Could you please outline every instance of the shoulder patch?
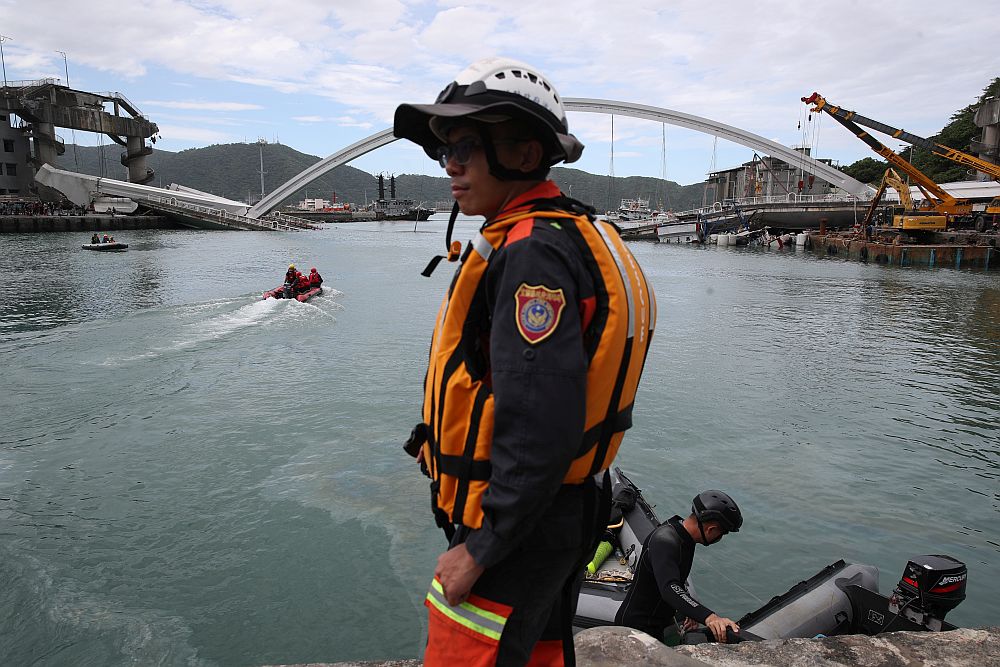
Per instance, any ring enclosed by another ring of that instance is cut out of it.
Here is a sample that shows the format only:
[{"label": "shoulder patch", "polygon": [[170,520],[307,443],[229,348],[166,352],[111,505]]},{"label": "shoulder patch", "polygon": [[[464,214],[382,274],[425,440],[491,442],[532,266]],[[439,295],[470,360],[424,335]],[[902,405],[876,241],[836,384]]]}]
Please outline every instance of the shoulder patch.
[{"label": "shoulder patch", "polygon": [[562,288],[553,290],[543,285],[529,285],[523,282],[515,292],[516,310],[516,324],[521,335],[529,344],[537,344],[552,334],[558,325],[566,302]]}]

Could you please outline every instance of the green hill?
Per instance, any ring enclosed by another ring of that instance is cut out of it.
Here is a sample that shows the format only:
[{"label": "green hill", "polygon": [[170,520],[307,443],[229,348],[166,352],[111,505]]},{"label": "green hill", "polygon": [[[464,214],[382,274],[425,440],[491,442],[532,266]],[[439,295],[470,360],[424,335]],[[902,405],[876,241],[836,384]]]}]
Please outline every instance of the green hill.
[{"label": "green hill", "polygon": [[[156,172],[151,185],[164,186],[175,183],[244,202],[249,195],[258,195],[260,191],[260,155],[258,145],[240,143],[216,145],[177,152],[155,150],[146,163]],[[701,205],[703,186],[699,184],[686,186],[652,177],[617,177],[613,179],[574,169],[553,168],[552,176],[568,195],[592,205],[599,211],[616,208],[622,198],[648,197],[654,207],[663,206],[679,211]],[[285,202],[291,204],[307,196],[329,198],[336,192],[338,200],[359,203],[377,196],[377,181],[374,175],[347,165],[341,165],[293,195]],[[102,147],[75,147],[69,144],[57,163],[58,168],[117,179],[125,179],[125,168],[120,164],[121,146],[114,144]],[[269,192],[321,159],[280,144],[268,144],[263,147],[265,193]],[[425,202],[444,202],[450,200],[450,183],[447,177],[401,174],[396,176],[397,196]]]}]

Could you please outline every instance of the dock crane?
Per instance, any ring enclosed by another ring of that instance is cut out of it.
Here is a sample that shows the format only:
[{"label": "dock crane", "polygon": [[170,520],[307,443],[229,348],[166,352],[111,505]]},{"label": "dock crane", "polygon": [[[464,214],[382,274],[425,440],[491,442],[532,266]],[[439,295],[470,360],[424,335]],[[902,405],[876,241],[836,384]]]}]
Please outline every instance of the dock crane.
[{"label": "dock crane", "polygon": [[801,99],[807,104],[813,104],[813,112],[824,111],[834,117],[852,121],[859,125],[864,126],[928,151],[933,154],[988,174],[992,179],[1000,181],[1000,166],[958,150],[913,134],[902,129],[898,129],[848,110],[833,105],[815,91],[810,97]]},{"label": "dock crane", "polygon": [[815,91],[811,96],[801,98],[802,102],[813,105],[813,111],[824,111],[869,146],[872,150],[886,159],[893,167],[908,175],[930,204],[929,208],[904,210],[901,214],[893,216],[892,227],[903,230],[912,231],[920,230],[941,231],[946,229],[949,219],[953,217],[965,218],[972,213],[972,204],[966,199],[955,198],[919,170],[869,134],[856,123],[861,123],[879,131],[927,149],[939,155],[980,169],[980,163],[984,171],[1000,178],[1000,167],[904,131],[897,129],[830,104]]}]

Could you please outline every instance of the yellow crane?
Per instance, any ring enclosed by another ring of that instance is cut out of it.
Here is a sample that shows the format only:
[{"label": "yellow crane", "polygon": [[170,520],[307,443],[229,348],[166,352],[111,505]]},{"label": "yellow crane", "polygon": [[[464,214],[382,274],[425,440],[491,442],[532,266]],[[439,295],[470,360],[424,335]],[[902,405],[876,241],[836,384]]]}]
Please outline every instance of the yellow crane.
[{"label": "yellow crane", "polygon": [[818,93],[814,92],[811,96],[801,98],[802,102],[813,106],[813,111],[826,113],[868,145],[872,150],[883,157],[894,167],[908,176],[924,196],[926,208],[918,209],[912,207],[904,208],[901,214],[893,216],[892,227],[904,230],[927,230],[938,231],[946,229],[950,218],[966,219],[972,212],[972,203],[966,199],[955,198],[922,172],[876,139],[858,125],[862,124],[899,139],[926,149],[945,158],[979,169],[1000,179],[1000,167],[961,152],[830,104]]}]

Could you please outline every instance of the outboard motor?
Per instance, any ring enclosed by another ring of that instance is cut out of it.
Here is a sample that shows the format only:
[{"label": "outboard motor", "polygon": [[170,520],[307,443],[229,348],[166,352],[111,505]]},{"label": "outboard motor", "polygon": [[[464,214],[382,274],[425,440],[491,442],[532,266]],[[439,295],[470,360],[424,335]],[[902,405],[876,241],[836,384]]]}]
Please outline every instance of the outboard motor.
[{"label": "outboard motor", "polygon": [[888,611],[903,616],[909,620],[931,631],[940,631],[946,614],[964,600],[967,581],[967,569],[965,564],[951,557],[942,555],[917,556],[909,561],[899,582],[889,600]]}]

